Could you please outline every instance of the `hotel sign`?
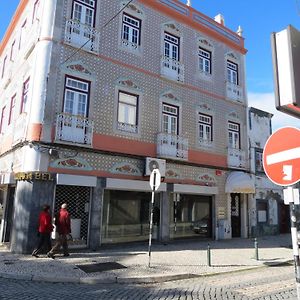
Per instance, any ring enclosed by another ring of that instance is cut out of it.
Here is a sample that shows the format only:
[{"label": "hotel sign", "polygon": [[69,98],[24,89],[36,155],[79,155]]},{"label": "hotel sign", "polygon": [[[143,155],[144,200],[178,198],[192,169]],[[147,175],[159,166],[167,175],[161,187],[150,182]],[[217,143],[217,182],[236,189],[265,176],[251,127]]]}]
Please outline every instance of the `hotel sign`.
[{"label": "hotel sign", "polygon": [[20,172],[15,174],[15,180],[24,181],[31,181],[35,180],[40,181],[54,181],[53,174],[45,172]]}]

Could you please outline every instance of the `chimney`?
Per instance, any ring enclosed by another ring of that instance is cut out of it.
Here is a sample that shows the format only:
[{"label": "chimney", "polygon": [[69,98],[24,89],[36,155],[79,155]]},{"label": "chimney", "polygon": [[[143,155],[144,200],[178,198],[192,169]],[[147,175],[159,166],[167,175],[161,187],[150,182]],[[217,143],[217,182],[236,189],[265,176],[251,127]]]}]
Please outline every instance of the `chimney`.
[{"label": "chimney", "polygon": [[189,6],[191,6],[191,0],[187,0],[187,1],[186,5]]},{"label": "chimney", "polygon": [[242,36],[243,31],[241,26],[239,24],[238,28],[237,33],[239,36]]},{"label": "chimney", "polygon": [[225,26],[225,23],[224,16],[220,14],[216,15],[218,16],[215,16],[214,20],[220,24],[224,26]]}]

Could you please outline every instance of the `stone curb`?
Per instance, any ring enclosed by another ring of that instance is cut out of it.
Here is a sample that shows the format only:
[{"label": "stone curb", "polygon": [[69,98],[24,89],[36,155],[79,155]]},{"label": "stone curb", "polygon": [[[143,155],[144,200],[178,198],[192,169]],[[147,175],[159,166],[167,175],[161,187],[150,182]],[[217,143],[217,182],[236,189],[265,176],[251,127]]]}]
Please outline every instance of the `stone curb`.
[{"label": "stone curb", "polygon": [[293,260],[282,260],[284,261],[272,262],[265,262],[264,264],[255,266],[248,266],[244,268],[237,270],[233,270],[221,272],[217,272],[197,274],[185,273],[181,274],[167,275],[150,276],[130,277],[109,277],[105,278],[93,277],[76,277],[78,278],[70,277],[58,277],[39,275],[16,274],[10,273],[0,273],[0,278],[12,279],[17,280],[24,280],[40,282],[64,283],[91,284],[112,284],[116,283],[123,284],[128,284],[130,283],[137,284],[162,283],[163,282],[188,279],[200,277],[205,277],[214,276],[222,274],[234,273],[246,271],[258,268],[277,266],[287,263],[291,263]]}]

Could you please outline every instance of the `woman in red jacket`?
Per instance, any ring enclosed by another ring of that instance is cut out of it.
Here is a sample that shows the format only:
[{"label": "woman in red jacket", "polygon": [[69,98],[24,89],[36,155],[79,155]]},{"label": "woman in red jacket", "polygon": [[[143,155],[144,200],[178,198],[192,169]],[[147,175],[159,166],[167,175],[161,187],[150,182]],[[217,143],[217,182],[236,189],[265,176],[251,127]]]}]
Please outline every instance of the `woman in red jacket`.
[{"label": "woman in red jacket", "polygon": [[38,257],[38,255],[42,250],[45,245],[47,253],[51,248],[51,233],[53,229],[52,220],[50,212],[50,207],[49,205],[45,205],[44,204],[43,209],[39,215],[38,224],[38,231],[39,239],[38,244],[35,250],[33,251],[32,256]]}]

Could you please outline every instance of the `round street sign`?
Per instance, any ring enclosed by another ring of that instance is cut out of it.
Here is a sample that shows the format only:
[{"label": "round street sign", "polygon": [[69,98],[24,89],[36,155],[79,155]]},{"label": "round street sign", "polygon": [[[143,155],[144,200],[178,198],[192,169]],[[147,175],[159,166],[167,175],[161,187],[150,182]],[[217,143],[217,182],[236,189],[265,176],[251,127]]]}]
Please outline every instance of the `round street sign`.
[{"label": "round street sign", "polygon": [[151,171],[150,179],[150,183],[149,181],[151,189],[153,191],[159,190],[157,189],[159,188],[161,181],[161,175],[159,169],[153,169],[152,173]]},{"label": "round street sign", "polygon": [[263,151],[263,164],[264,170],[269,179],[274,183],[278,185],[284,186],[288,186],[297,183],[300,179],[300,130],[294,127],[283,127],[278,130],[271,135],[267,141]]}]

